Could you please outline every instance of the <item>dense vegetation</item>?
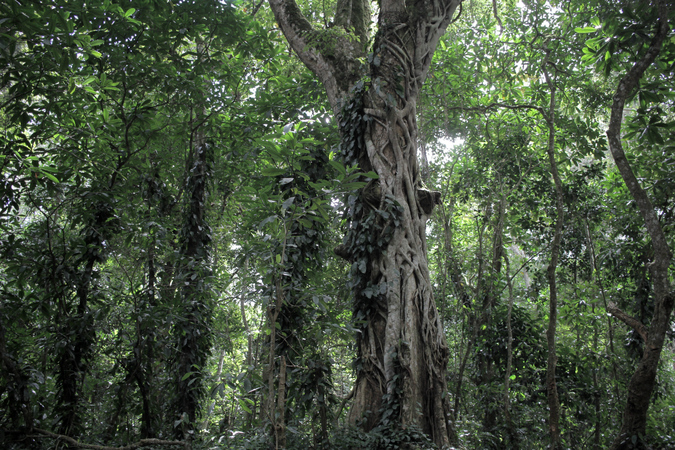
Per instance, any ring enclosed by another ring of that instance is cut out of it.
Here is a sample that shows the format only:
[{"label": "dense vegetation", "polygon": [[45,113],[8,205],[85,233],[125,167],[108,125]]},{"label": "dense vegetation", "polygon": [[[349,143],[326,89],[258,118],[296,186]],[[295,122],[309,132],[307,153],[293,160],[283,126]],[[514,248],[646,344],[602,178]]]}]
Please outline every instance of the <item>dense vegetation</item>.
[{"label": "dense vegetation", "polygon": [[[329,57],[343,41],[361,45],[348,101],[337,102],[292,51],[264,2],[105,0],[101,2],[7,0],[0,3],[0,438],[3,448],[51,448],[89,444],[116,447],[138,443],[160,447],[187,442],[193,448],[434,448],[440,439],[415,421],[406,427],[405,365],[414,346],[399,341],[396,354],[384,355],[396,369],[371,416],[356,417],[354,386],[362,380],[359,403],[372,379],[360,375],[378,365],[363,355],[372,331],[391,283],[382,266],[407,216],[407,206],[379,191],[382,172],[355,150],[365,146],[362,127],[385,121],[374,112],[379,97],[387,108],[406,103],[409,85],[373,81],[388,68],[382,34],[367,38],[375,23],[352,23],[342,14],[345,2],[298,0],[299,9],[313,27],[326,29],[311,40]],[[675,13],[659,1],[463,2],[437,46],[415,108],[420,185],[430,197],[425,245],[412,265],[423,265],[447,343],[447,371],[437,374],[449,412],[447,437],[454,448],[675,448],[675,333],[671,265],[675,234],[675,34],[668,29]]]}]

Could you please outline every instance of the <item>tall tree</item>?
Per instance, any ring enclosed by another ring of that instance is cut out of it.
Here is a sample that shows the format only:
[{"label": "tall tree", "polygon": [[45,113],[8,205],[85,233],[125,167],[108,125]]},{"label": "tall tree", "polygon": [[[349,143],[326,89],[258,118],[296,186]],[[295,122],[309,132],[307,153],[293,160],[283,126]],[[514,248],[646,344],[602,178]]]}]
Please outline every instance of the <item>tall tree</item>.
[{"label": "tall tree", "polygon": [[357,336],[357,379],[350,418],[353,423],[364,419],[363,428],[369,430],[379,425],[418,426],[441,447],[456,439],[449,423],[450,411],[445,375],[449,353],[443,330],[432,295],[426,254],[425,223],[441,195],[422,189],[417,156],[417,138],[416,105],[419,91],[426,78],[434,51],[460,2],[456,0],[387,0],[380,2],[375,36],[370,35],[371,16],[369,0],[338,1],[332,27],[318,30],[307,20],[294,0],[269,0],[275,17],[289,44],[303,62],[323,83],[330,103],[341,127],[343,151],[348,164],[358,163],[363,170],[376,172],[380,179],[361,191],[360,199],[352,205],[351,237],[347,240],[344,255],[353,262],[354,305],[356,318],[363,324]]},{"label": "tall tree", "polygon": [[[646,72],[659,57],[670,29],[669,22],[669,5],[664,1],[657,1],[651,19],[656,18],[656,30],[649,46],[644,50],[645,42],[638,43],[637,53],[641,56],[620,80],[613,98],[610,119],[607,131],[609,149],[624,182],[639,209],[653,248],[653,259],[649,265],[654,293],[654,312],[649,326],[619,310],[615,305],[610,305],[609,312],[636,330],[644,341],[642,357],[628,385],[627,400],[620,432],[611,447],[613,450],[634,448],[646,448],[647,444],[643,441],[646,430],[648,409],[656,381],[658,365],[666,334],[671,327],[670,318],[675,298],[673,293],[669,275],[669,269],[672,262],[672,253],[657,211],[649,197],[636,176],[623,148],[621,130],[625,105],[635,91]],[[672,56],[670,47],[668,54]]]}]

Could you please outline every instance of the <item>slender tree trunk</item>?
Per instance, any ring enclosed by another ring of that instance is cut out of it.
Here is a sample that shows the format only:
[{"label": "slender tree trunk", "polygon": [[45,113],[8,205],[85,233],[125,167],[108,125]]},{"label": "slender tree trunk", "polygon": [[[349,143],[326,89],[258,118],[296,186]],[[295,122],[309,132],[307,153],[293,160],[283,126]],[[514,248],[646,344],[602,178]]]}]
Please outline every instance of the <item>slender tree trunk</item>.
[{"label": "slender tree trunk", "polygon": [[647,444],[642,440],[646,430],[647,414],[651,397],[654,388],[658,365],[666,333],[670,327],[670,320],[674,299],[668,275],[672,254],[655,210],[647,194],[638,182],[624,152],[621,140],[621,126],[625,102],[638,84],[646,69],[655,61],[668,34],[668,10],[664,1],[657,0],[658,15],[657,32],[646,53],[629,71],[620,81],[613,100],[609,125],[607,133],[610,150],[618,169],[642,216],[653,247],[654,259],[649,266],[652,277],[654,296],[654,312],[649,328],[611,305],[608,311],[640,333],[645,341],[643,355],[628,385],[627,401],[620,430],[611,448],[613,450],[635,448],[645,448]]},{"label": "slender tree trunk", "polygon": [[319,410],[320,428],[321,426],[320,435],[320,442],[317,448],[323,449],[329,448],[328,431],[328,418],[326,393],[323,386],[319,386],[319,393],[320,397],[324,399],[319,405]]},{"label": "slender tree trunk", "polygon": [[[178,346],[176,384],[177,395],[175,409],[176,414],[182,421],[182,427],[175,427],[177,439],[187,439],[193,436],[199,409],[199,404],[204,391],[203,372],[210,352],[211,336],[210,328],[211,312],[208,284],[210,273],[208,262],[211,241],[210,228],[206,222],[207,183],[210,173],[210,146],[206,144],[203,130],[198,129],[192,142],[186,174],[186,207],[184,213],[184,222],[181,234],[180,263],[180,292],[182,312],[175,330]],[[199,114],[195,123],[199,123],[204,114]]]},{"label": "slender tree trunk", "polygon": [[[595,365],[593,369],[594,406],[595,410],[595,427],[593,437],[594,450],[601,450],[602,419],[601,396],[598,378],[598,372],[601,365],[600,358],[597,352],[599,330],[597,324],[594,324],[594,333],[593,342]],[[591,312],[595,315],[595,307],[594,305]]]},{"label": "slender tree trunk", "polygon": [[284,355],[280,355],[279,375],[278,386],[276,410],[276,416],[274,427],[275,427],[276,447],[277,450],[286,448],[286,425],[285,421],[286,397],[286,359]]},{"label": "slender tree trunk", "polygon": [[456,298],[457,296],[459,310],[465,312],[466,322],[469,322],[468,329],[470,334],[467,339],[466,349],[463,354],[459,350],[459,366],[456,377],[456,381],[454,395],[454,403],[451,414],[451,419],[453,426],[458,417],[461,401],[461,392],[466,366],[473,349],[473,344],[476,337],[474,322],[476,317],[473,313],[472,296],[463,279],[460,265],[454,252],[454,248],[452,242],[452,222],[454,199],[452,199],[447,214],[442,204],[440,210],[444,228],[444,250],[446,261],[444,265],[445,269],[445,280],[450,279]]},{"label": "slender tree trunk", "polygon": [[509,434],[510,444],[511,449],[516,450],[519,448],[517,435],[511,415],[510,400],[510,386],[513,361],[513,341],[512,314],[514,302],[513,287],[510,270],[510,263],[509,259],[506,255],[504,256],[506,267],[506,278],[509,298],[506,322],[507,324],[507,357],[504,382],[504,414],[507,430]]},{"label": "slender tree trunk", "polygon": [[[267,398],[264,409],[268,417],[271,426],[270,431],[276,449],[284,448],[285,444],[285,419],[284,414],[279,414],[280,408],[285,408],[285,386],[281,387],[281,364],[280,367],[278,388],[275,390],[275,371],[277,339],[276,335],[278,319],[284,300],[284,294],[280,276],[275,283],[274,298],[274,303],[270,300],[267,310],[268,322],[270,329],[268,363],[264,371],[263,380],[268,383],[268,387]],[[281,261],[285,260],[286,241],[283,242]],[[281,355],[284,372],[283,377],[285,385],[285,356]]]},{"label": "slender tree trunk", "polygon": [[[93,218],[89,225],[84,231],[85,235],[84,241],[86,250],[82,257],[83,266],[80,273],[76,293],[77,304],[74,313],[64,301],[61,312],[62,322],[60,323],[62,336],[66,341],[66,345],[57,357],[59,368],[57,376],[60,387],[60,394],[57,401],[57,408],[60,413],[59,434],[75,437],[79,435],[81,424],[81,391],[88,363],[88,359],[95,337],[93,318],[90,314],[89,304],[91,286],[94,280],[94,269],[97,263],[103,259],[104,246],[102,244],[109,236],[110,224],[106,223],[113,217],[113,212],[109,205],[99,203],[95,207]],[[73,333],[73,328],[80,331]]]},{"label": "slender tree trunk", "polygon": [[6,331],[4,324],[4,313],[0,307],[0,366],[3,370],[3,377],[7,379],[7,385],[2,388],[7,395],[8,407],[8,411],[11,417],[12,423],[15,429],[20,429],[20,418],[23,418],[23,426],[27,432],[31,432],[33,428],[33,417],[31,397],[29,387],[30,378],[20,366],[18,365],[14,356],[10,354],[7,348]]},{"label": "slender tree trunk", "polygon": [[[249,259],[247,256],[244,261],[242,276],[242,283],[240,295],[240,311],[242,318],[242,322],[247,340],[247,349],[245,357],[245,371],[253,371],[253,337],[247,318],[245,306],[246,295],[248,291],[248,277]],[[244,423],[248,424],[252,421],[252,417],[255,412],[244,411]]]},{"label": "slender tree trunk", "polygon": [[156,273],[154,252],[155,248],[155,241],[153,237],[148,250],[148,258],[147,262],[148,278],[146,290],[141,300],[141,304],[137,312],[136,329],[137,337],[133,352],[135,362],[133,371],[138,388],[141,395],[142,408],[141,419],[141,438],[156,438],[155,421],[152,402],[153,368],[155,361],[155,326],[153,316],[156,305]]},{"label": "slender tree trunk", "polygon": [[555,152],[555,130],[556,86],[549,73],[547,68],[549,52],[547,49],[546,57],[542,69],[549,88],[550,96],[549,110],[546,116],[548,128],[548,145],[547,150],[551,173],[554,180],[556,196],[556,213],[555,230],[551,250],[551,258],[547,270],[547,274],[549,286],[549,322],[547,332],[547,351],[548,349],[546,380],[547,396],[549,411],[549,432],[553,449],[558,450],[562,448],[559,423],[560,417],[560,405],[557,388],[556,375],[557,356],[556,351],[557,303],[556,269],[558,261],[564,221],[564,212],[562,184],[558,171]]},{"label": "slender tree trunk", "polygon": [[[489,333],[498,299],[498,281],[501,275],[502,259],[504,255],[503,242],[503,231],[505,211],[505,199],[501,191],[497,207],[497,216],[493,226],[492,251],[492,259],[489,271],[482,284],[484,288],[480,315],[475,328],[478,338],[477,342],[484,339],[483,335]],[[484,416],[483,425],[486,431],[491,432],[497,426],[498,400],[494,398],[494,391],[492,387],[494,380],[494,366],[491,356],[484,354],[477,354],[479,372],[478,383],[484,394]],[[501,188],[501,179],[499,182]]]},{"label": "slender tree trunk", "polygon": [[249,259],[247,256],[244,262],[242,278],[243,278],[240,296],[240,310],[242,318],[242,322],[247,339],[247,349],[245,358],[246,370],[249,370],[253,362],[252,346],[253,348],[252,335],[247,319],[245,307],[245,301],[248,288],[248,275]]}]

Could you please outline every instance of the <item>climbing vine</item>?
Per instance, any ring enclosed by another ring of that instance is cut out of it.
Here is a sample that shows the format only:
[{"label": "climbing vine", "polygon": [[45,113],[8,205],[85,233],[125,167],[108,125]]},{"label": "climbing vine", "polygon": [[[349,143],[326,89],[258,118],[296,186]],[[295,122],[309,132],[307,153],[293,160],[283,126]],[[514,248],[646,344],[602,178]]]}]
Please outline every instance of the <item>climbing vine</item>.
[{"label": "climbing vine", "polygon": [[[387,291],[386,283],[374,283],[369,262],[378,260],[379,255],[384,252],[392,238],[395,228],[399,226],[402,208],[394,198],[387,196],[382,198],[378,180],[372,178],[364,187],[348,194],[347,201],[348,212],[347,223],[348,229],[340,250],[341,254],[352,263],[350,271],[350,287],[354,294],[354,319],[356,327],[363,327],[369,316],[377,312],[376,306]],[[369,116],[364,113],[363,98],[367,88],[365,81],[360,81],[356,85],[351,98],[343,107],[340,119],[340,128],[342,136],[340,147],[340,155],[346,167],[363,166],[361,149],[365,147],[364,135]]]},{"label": "climbing vine", "polygon": [[[396,199],[389,195],[382,195],[378,179],[371,179],[364,187],[349,194],[347,200],[348,212],[347,223],[348,229],[339,253],[351,262],[349,286],[353,293],[353,320],[355,328],[361,333],[367,333],[370,322],[376,321],[387,313],[387,281],[377,275],[379,269],[375,266],[385,252],[393,238],[395,230],[402,225],[404,209]],[[365,147],[364,134],[370,118],[364,111],[363,100],[367,86],[365,82],[358,82],[351,98],[343,107],[340,119],[342,138],[340,153],[346,167],[356,166],[369,168],[368,161],[364,161],[362,151]],[[377,416],[379,420],[376,427],[370,431],[376,435],[382,434],[381,441],[375,448],[389,448],[383,443],[400,441],[401,436],[395,437],[394,434],[402,431],[390,425],[398,423],[401,412],[402,378],[396,374],[391,382],[396,385],[382,396],[382,401]],[[373,365],[371,361],[365,361],[368,357],[359,350],[354,366],[358,373],[364,369],[365,365]],[[394,360],[398,360],[398,355],[391,355]],[[410,436],[405,436],[403,440],[409,440]]]}]

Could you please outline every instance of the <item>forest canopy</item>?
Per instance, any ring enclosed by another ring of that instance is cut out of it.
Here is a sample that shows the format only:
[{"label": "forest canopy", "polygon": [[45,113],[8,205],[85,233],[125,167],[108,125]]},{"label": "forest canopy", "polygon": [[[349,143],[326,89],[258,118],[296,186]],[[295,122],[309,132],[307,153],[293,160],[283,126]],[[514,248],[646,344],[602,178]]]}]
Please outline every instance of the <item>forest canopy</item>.
[{"label": "forest canopy", "polygon": [[668,1],[420,0],[234,0],[103,0],[4,0],[0,7],[0,447],[14,449],[84,448],[303,449],[664,449],[675,448],[675,336],[672,252],[675,241],[675,6]]}]

